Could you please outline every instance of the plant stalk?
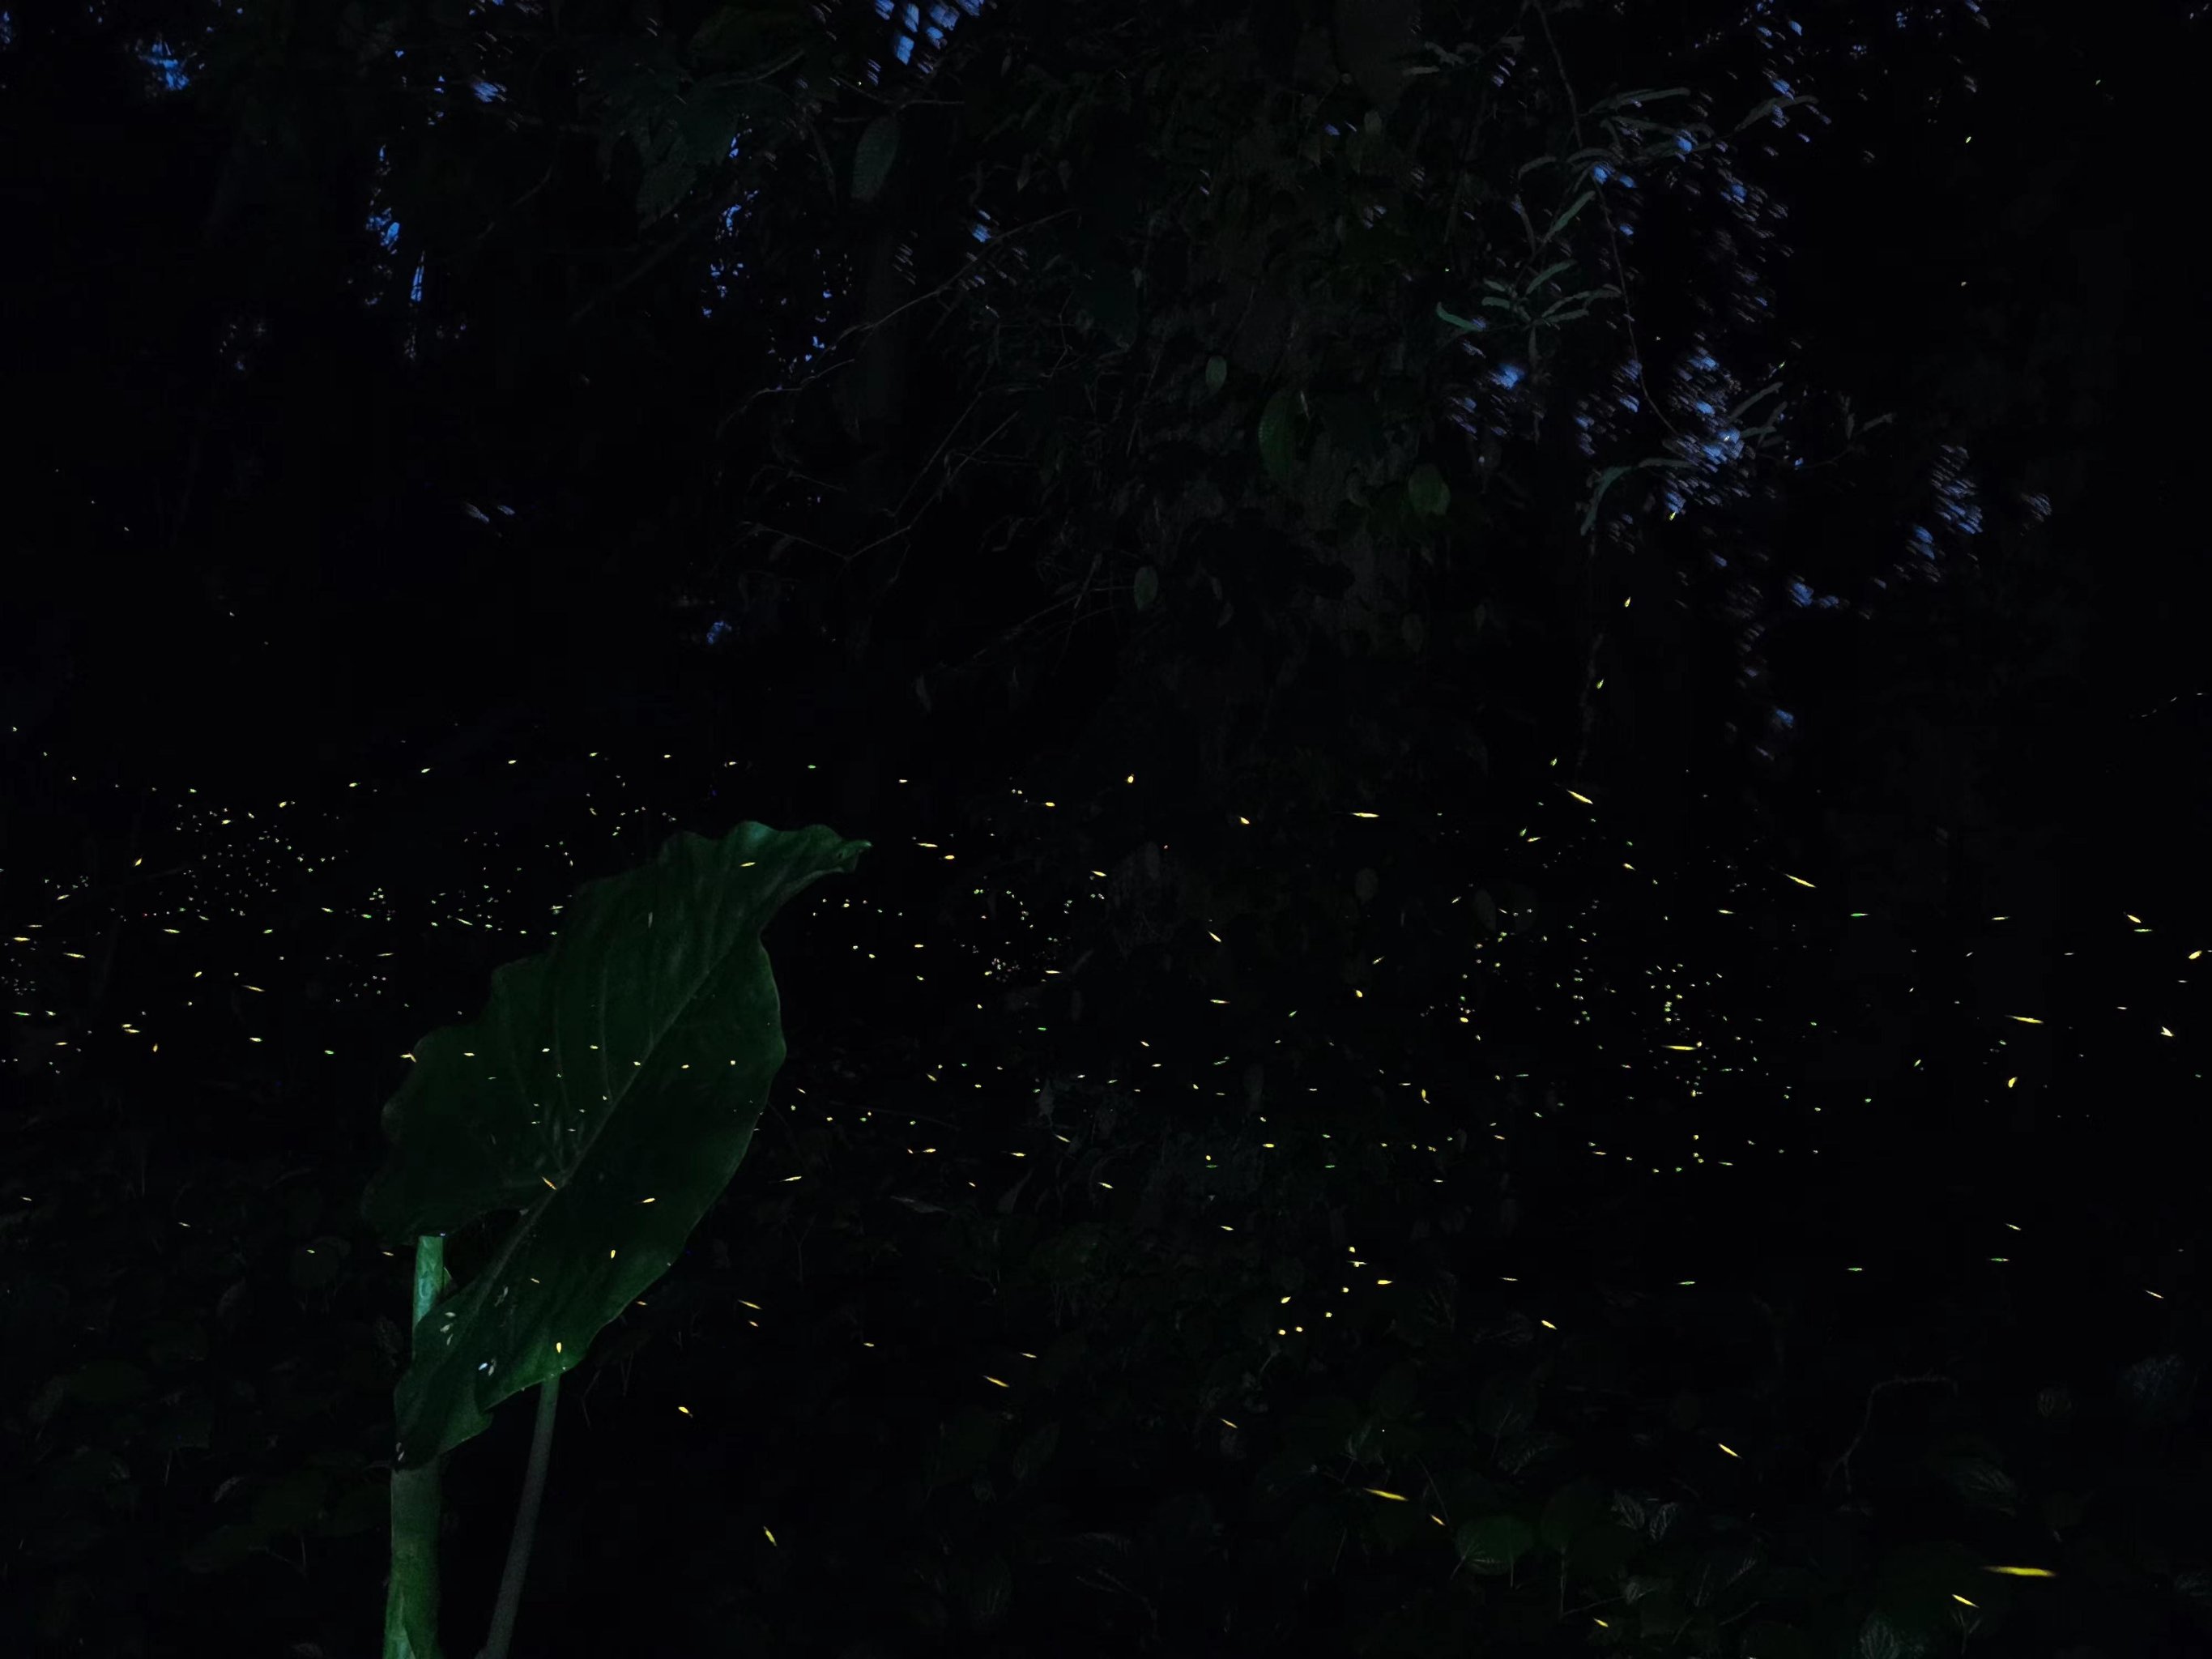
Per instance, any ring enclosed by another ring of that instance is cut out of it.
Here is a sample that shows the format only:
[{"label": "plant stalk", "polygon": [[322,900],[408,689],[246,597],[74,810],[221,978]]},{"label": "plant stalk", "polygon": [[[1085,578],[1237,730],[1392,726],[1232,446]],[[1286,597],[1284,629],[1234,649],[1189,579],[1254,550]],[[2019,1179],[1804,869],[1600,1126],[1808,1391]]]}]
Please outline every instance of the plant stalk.
[{"label": "plant stalk", "polygon": [[557,1414],[558,1374],[540,1384],[531,1451],[489,1632],[477,1659],[506,1659],[512,1641],[548,1473],[551,1441]]},{"label": "plant stalk", "polygon": [[[394,1468],[392,1483],[391,1565],[382,1659],[440,1659],[438,1622],[441,1589],[438,1563],[442,1459],[411,1468]],[[418,1237],[410,1337],[429,1315],[449,1281],[444,1267],[442,1236],[427,1235]]]}]

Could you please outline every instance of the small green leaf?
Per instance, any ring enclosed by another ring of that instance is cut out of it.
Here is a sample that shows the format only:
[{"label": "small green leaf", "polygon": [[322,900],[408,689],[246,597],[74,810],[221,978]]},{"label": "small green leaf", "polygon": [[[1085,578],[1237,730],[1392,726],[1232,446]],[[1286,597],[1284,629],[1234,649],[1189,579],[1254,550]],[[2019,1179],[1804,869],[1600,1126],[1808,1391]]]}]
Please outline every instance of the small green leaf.
[{"label": "small green leaf", "polygon": [[316,1470],[301,1470],[282,1476],[262,1489],[255,1502],[251,1516],[252,1526],[267,1534],[290,1534],[304,1531],[321,1513],[331,1486],[328,1478]]},{"label": "small green leaf", "polygon": [[1580,533],[1588,534],[1594,526],[1600,506],[1607,492],[1619,479],[1635,469],[1628,465],[1613,465],[1603,470],[1588,502],[1580,527]]},{"label": "small green leaf", "polygon": [[1595,290],[1583,290],[1555,300],[1540,316],[1539,320],[1550,320],[1568,311],[1570,307],[1581,307],[1571,314],[1577,315],[1586,314],[1589,309],[1588,301],[1597,296]]},{"label": "small green leaf", "polygon": [[198,1575],[212,1574],[236,1565],[250,1559],[254,1550],[263,1543],[264,1535],[257,1529],[240,1523],[225,1523],[183,1552],[179,1560],[186,1571]]},{"label": "small green leaf", "polygon": [[330,1507],[319,1527],[323,1536],[348,1537],[374,1530],[388,1522],[390,1506],[388,1488],[375,1482],[366,1481],[349,1486]]},{"label": "small green leaf", "polygon": [[1295,465],[1301,422],[1297,395],[1286,388],[1273,394],[1264,409],[1258,429],[1258,439],[1263,465],[1278,484],[1287,484]]},{"label": "small green leaf", "polygon": [[693,35],[690,50],[696,60],[716,67],[742,67],[750,80],[761,81],[794,63],[799,54],[792,49],[804,40],[811,18],[805,9],[790,5],[763,6],[755,0],[741,0],[714,12]]},{"label": "small green leaf", "polygon": [[1577,1535],[1566,1549],[1568,1568],[1578,1582],[1590,1585],[1611,1581],[1636,1558],[1644,1542],[1640,1535],[1614,1522],[1606,1522]]},{"label": "small green leaf", "polygon": [[1559,1489],[1547,1504],[1537,1526],[1544,1544],[1564,1553],[1577,1537],[1604,1522],[1607,1511],[1606,1503],[1596,1487],[1587,1480],[1577,1480]]},{"label": "small green leaf", "polygon": [[947,1423],[940,1425],[936,1440],[924,1453],[925,1476],[933,1488],[966,1480],[988,1464],[998,1447],[1003,1429],[1000,1418],[971,1405]]},{"label": "small green leaf", "polygon": [[211,1443],[214,1414],[211,1403],[204,1398],[186,1397],[166,1409],[149,1428],[149,1441],[155,1449],[165,1452],[186,1449],[206,1450]]},{"label": "small green leaf", "polygon": [[2008,1514],[2014,1513],[2017,1490],[2010,1477],[1990,1460],[1972,1455],[1939,1459],[1936,1463],[1937,1472],[1966,1501]]},{"label": "small green leaf", "polygon": [[1260,1469],[1255,1478],[1255,1489],[1261,1497],[1272,1500],[1279,1499],[1297,1489],[1317,1471],[1313,1457],[1291,1449],[1280,1453]]},{"label": "small green leaf", "polygon": [[1431,517],[1442,516],[1448,509],[1450,498],[1449,487],[1434,464],[1423,463],[1413,471],[1407,485],[1409,498],[1416,511]]},{"label": "small green leaf", "polygon": [[1681,87],[1661,89],[1636,89],[1613,95],[1595,106],[1590,112],[1594,115],[1605,113],[1613,110],[1636,106],[1649,101],[1688,95],[1689,88]]},{"label": "small green leaf", "polygon": [[1011,1597],[1012,1578],[1010,1568],[1003,1558],[994,1554],[977,1565],[965,1580],[965,1607],[970,1627],[980,1634],[996,1628],[1003,1620]]},{"label": "small green leaf", "polygon": [[117,1407],[143,1396],[151,1385],[144,1370],[130,1362],[104,1359],[93,1361],[80,1368],[70,1379],[69,1392],[83,1404],[103,1407]]},{"label": "small green leaf", "polygon": [[1136,610],[1142,611],[1149,607],[1157,599],[1158,588],[1158,573],[1154,566],[1147,565],[1137,571],[1133,582],[1133,601]]},{"label": "small green leaf", "polygon": [[325,1234],[294,1248],[289,1265],[289,1279],[294,1289],[304,1291],[325,1289],[336,1283],[341,1276],[351,1249],[349,1240]]},{"label": "small green leaf", "polygon": [[1782,389],[1783,382],[1778,380],[1769,384],[1746,398],[1728,411],[1723,418],[1724,424],[1733,425],[1738,423],[1753,404]]},{"label": "small green leaf", "polygon": [[1228,366],[1224,357],[1217,355],[1209,357],[1205,372],[1206,382],[1209,391],[1218,392],[1225,384],[1228,373]]},{"label": "small green leaf", "polygon": [[1094,323],[1119,344],[1126,346],[1133,342],[1138,332],[1139,308],[1136,271],[1127,268],[1109,265],[1091,275],[1079,287],[1079,300]]},{"label": "small green leaf", "polygon": [[1664,1638],[1676,1633],[1686,1621],[1686,1609],[1667,1579],[1639,1577],[1632,1577],[1628,1582],[1637,1589],[1630,1598],[1643,1636]]},{"label": "small green leaf", "polygon": [[1771,97],[1759,103],[1739,123],[1734,131],[1739,133],[1763,118],[1799,105],[1814,103],[1817,100],[1806,96]]},{"label": "small green leaf", "polygon": [[1316,416],[1339,451],[1358,460],[1374,460],[1382,453],[1382,434],[1371,401],[1364,397],[1340,392],[1315,396],[1310,401]]},{"label": "small green leaf", "polygon": [[1905,1659],[1906,1647],[1898,1632],[1877,1614],[1868,1617],[1862,1627],[1856,1648],[1857,1659]]},{"label": "small green leaf", "polygon": [[1756,1547],[1735,1539],[1715,1545],[1703,1555],[1689,1582],[1692,1604],[1699,1607],[1710,1607],[1759,1565],[1759,1556]]},{"label": "small green leaf", "polygon": [[2153,1425],[2177,1415],[2187,1401],[2191,1379],[2189,1366],[2180,1355],[2170,1354],[2148,1358],[2131,1365],[2119,1375],[2120,1393],[2132,1413],[2142,1422]]},{"label": "small green leaf", "polygon": [[1593,198],[1594,192],[1585,191],[1567,205],[1553,221],[1542,240],[1547,242],[1560,233]]},{"label": "small green leaf", "polygon": [[1527,1523],[1512,1515],[1495,1515],[1464,1523],[1457,1529],[1455,1540],[1460,1556],[1472,1571],[1490,1576],[1509,1572],[1515,1561],[1529,1552],[1536,1540]]},{"label": "small green leaf", "polygon": [[1014,1478],[1018,1483],[1027,1481],[1043,1468],[1054,1455],[1060,1436],[1060,1424],[1055,1420],[1042,1424],[1024,1439],[1015,1451],[1012,1464]]},{"label": "small green leaf", "polygon": [[888,113],[873,119],[864,131],[857,146],[853,164],[851,187],[853,199],[863,203],[872,202],[882,190],[896,159],[899,143],[899,129],[896,113]]},{"label": "small green leaf", "polygon": [[1494,939],[1502,933],[1502,924],[1498,908],[1491,894],[1486,890],[1479,890],[1474,895],[1473,905],[1478,925],[1484,937]]},{"label": "small green leaf", "polygon": [[1481,1432],[1497,1439],[1519,1433],[1532,1423],[1537,1405],[1535,1383],[1532,1376],[1518,1374],[1509,1374],[1492,1378],[1481,1391],[1475,1407],[1474,1421]]}]

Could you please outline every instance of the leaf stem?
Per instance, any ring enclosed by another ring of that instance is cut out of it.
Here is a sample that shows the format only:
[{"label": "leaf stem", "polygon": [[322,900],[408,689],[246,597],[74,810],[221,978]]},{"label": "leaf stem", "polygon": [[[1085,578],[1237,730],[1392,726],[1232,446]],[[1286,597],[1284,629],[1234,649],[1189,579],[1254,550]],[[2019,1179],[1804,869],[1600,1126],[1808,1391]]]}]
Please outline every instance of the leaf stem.
[{"label": "leaf stem", "polygon": [[532,1449],[519,1501],[516,1519],[489,1635],[477,1659],[505,1659],[513,1638],[548,1473],[551,1440],[557,1416],[558,1373],[540,1384]]},{"label": "leaf stem", "polygon": [[[434,1458],[419,1467],[393,1468],[391,1492],[391,1565],[383,1649],[384,1659],[440,1659],[437,1635],[441,1589],[437,1550],[440,1534],[442,1458]],[[441,1235],[423,1235],[417,1238],[410,1333],[428,1316],[447,1284]]]}]

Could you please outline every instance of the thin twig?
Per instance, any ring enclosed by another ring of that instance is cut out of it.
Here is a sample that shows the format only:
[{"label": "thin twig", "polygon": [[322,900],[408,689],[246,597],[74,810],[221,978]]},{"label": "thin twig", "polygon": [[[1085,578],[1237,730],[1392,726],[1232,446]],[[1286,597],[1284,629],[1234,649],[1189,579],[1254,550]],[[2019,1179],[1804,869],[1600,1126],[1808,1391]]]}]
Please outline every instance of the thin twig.
[{"label": "thin twig", "polygon": [[[948,277],[934,288],[890,310],[879,319],[852,324],[823,349],[823,356],[836,352],[850,339],[885,325],[906,311],[939,295],[959,283],[996,250],[1019,235],[1073,213],[1073,208],[1048,215],[999,235]],[[849,366],[846,362],[828,364],[793,386],[777,385],[759,388],[718,423],[715,435],[719,441],[730,425],[746,413],[754,402],[765,396],[802,390],[836,370]]]},{"label": "thin twig", "polygon": [[540,1384],[531,1451],[489,1632],[477,1659],[506,1659],[513,1638],[546,1481],[553,1431],[557,1416],[558,1373]]},{"label": "thin twig", "polygon": [[1850,1461],[1864,1440],[1869,1430],[1875,1396],[1887,1389],[1923,1384],[1942,1384],[1957,1393],[1957,1384],[1953,1379],[1939,1375],[1929,1375],[1894,1377],[1875,1384],[1869,1389],[1861,1425],[1852,1441],[1841,1455],[1830,1465],[1828,1477],[1832,1480],[1838,1469],[1843,1473],[1847,1496],[1851,1491]]},{"label": "thin twig", "polygon": [[[1601,188],[1594,192],[1607,228],[1621,291],[1622,313],[1633,356],[1638,386],[1644,392],[1644,400],[1672,436],[1681,436],[1668,418],[1662,404],[1651,393],[1645,378],[1644,361],[1633,320],[1628,277],[1615,225],[1604,191]],[[1587,148],[1580,122],[1578,102],[1549,21],[1548,12],[1540,0],[1530,0],[1531,8],[1536,11],[1567,99],[1571,126],[1578,149]]]}]

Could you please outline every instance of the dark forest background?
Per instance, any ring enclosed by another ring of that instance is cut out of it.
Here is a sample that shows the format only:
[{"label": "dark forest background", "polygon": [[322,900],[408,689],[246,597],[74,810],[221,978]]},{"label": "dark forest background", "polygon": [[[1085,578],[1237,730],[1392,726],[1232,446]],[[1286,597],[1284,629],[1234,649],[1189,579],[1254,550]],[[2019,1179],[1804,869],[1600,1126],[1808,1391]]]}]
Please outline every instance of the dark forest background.
[{"label": "dark forest background", "polygon": [[[2106,1659],[2212,1651],[2212,1476],[2205,1423],[2206,557],[2191,500],[2206,453],[2202,4],[1680,0],[1680,4],[588,0],[9,0],[0,19],[9,554],[0,604],[0,1644],[10,1653],[369,1655],[378,1642],[392,1416],[410,1269],[357,1215],[409,1044],[480,1006],[490,969],[540,948],[578,882],[640,864],[674,830],[822,822],[875,847],[770,930],[791,1053],[748,1160],[671,1277],[599,1340],[566,1389],[517,1654],[987,1655],[1568,1652],[1897,1659],[1970,1651]],[[529,1413],[515,1405],[447,1470],[447,1647],[476,1650],[505,1550]]]}]

